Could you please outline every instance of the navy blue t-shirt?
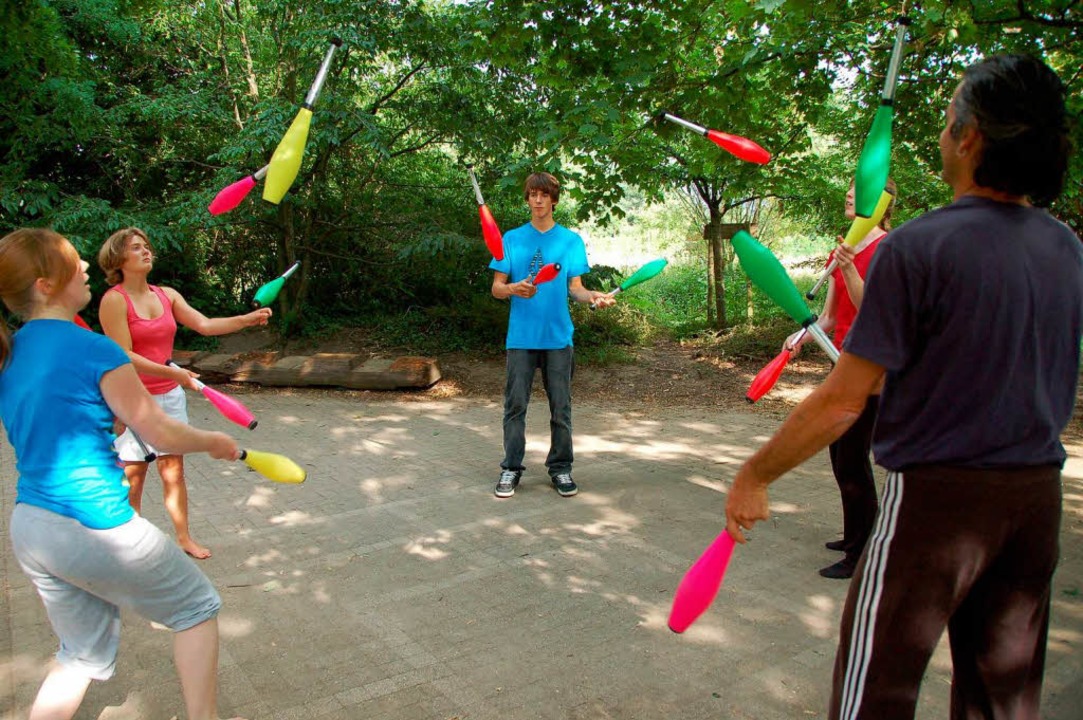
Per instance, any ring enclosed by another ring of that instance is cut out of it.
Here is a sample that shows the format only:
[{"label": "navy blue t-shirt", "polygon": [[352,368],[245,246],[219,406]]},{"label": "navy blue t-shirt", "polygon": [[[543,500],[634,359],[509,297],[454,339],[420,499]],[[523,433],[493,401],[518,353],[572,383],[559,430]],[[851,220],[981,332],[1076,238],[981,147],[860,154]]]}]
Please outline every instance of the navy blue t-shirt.
[{"label": "navy blue t-shirt", "polygon": [[843,350],[886,367],[887,373],[874,435],[873,450],[877,463],[893,471],[934,463],[976,468],[1004,468],[1063,464],[1066,455],[1058,437],[1071,417],[1078,381],[1083,320],[1083,247],[1074,232],[1042,210],[967,196],[905,224],[883,239],[870,267],[861,308]]}]

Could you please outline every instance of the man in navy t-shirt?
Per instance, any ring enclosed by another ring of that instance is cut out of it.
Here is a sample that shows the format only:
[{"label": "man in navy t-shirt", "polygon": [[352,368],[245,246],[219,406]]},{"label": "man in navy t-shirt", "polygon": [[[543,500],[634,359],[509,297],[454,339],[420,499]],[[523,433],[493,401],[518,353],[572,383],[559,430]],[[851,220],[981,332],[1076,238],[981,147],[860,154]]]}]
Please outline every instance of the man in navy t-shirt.
[{"label": "man in navy t-shirt", "polygon": [[[573,459],[570,391],[574,364],[572,339],[574,331],[567,299],[602,307],[615,304],[614,298],[602,292],[588,290],[582,284],[580,276],[590,271],[583,241],[579,235],[555,223],[553,211],[559,199],[560,185],[549,173],[534,173],[526,180],[524,196],[531,210],[531,222],[506,233],[503,238],[504,259],[491,261],[490,268],[495,271],[491,294],[498,299],[512,298],[506,344],[507,353],[505,401],[503,421],[504,457],[495,495],[501,498],[511,497],[519,483],[524,467],[526,414],[535,371],[540,368],[550,407],[551,443],[546,465],[553,486],[561,496],[570,497],[579,492],[571,473]],[[533,279],[541,268],[549,264],[559,264],[560,272],[553,280],[535,286]]]},{"label": "man in navy t-shirt", "polygon": [[737,474],[726,507],[728,532],[743,543],[743,530],[768,517],[767,485],[839,436],[855,420],[881,379],[885,379],[873,442],[875,461],[889,470],[876,525],[859,563],[843,612],[829,718],[894,720],[913,717],[922,675],[946,626],[953,659],[952,717],[1038,718],[1048,628],[1051,578],[1057,562],[1061,508],[1060,470],[1066,456],[1058,437],[1070,419],[1076,394],[1083,334],[1083,247],[1075,233],[1043,211],[1063,190],[1070,151],[1063,84],[1050,68],[1029,56],[997,56],[968,67],[950,103],[940,141],[943,178],[954,190],[954,203],[905,224],[883,240],[870,268],[863,304],[834,371]]}]

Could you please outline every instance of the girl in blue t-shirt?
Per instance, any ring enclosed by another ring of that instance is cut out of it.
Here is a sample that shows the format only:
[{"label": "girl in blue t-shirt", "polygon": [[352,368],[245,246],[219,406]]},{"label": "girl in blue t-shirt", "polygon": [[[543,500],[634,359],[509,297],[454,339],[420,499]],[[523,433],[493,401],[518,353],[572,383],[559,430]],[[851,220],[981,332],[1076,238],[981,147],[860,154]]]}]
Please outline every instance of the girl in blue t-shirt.
[{"label": "girl in blue t-shirt", "polygon": [[174,631],[174,657],[189,718],[215,719],[219,596],[207,578],[173,541],[131,509],[112,445],[114,415],[154,445],[180,453],[207,452],[216,459],[238,459],[240,450],[229,435],[199,430],[168,418],[144,388],[125,352],[114,341],[76,326],[73,318],[91,300],[85,264],[65,237],[44,229],[21,229],[0,239],[0,300],[25,323],[12,335],[0,317],[0,418],[15,452],[18,477],[16,505],[9,525],[14,555],[40,595],[60,644],[57,659],[38,692],[28,717],[70,718],[76,713],[91,680],[104,680],[113,675],[120,632],[119,608],[125,607]]}]

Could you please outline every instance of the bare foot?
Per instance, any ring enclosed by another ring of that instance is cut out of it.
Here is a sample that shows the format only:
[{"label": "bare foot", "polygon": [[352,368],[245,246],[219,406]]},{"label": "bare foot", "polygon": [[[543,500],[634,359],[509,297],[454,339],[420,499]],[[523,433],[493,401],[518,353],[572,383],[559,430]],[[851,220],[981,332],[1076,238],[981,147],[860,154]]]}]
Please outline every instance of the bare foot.
[{"label": "bare foot", "polygon": [[211,551],[207,548],[200,545],[193,540],[189,539],[185,541],[178,540],[178,543],[187,554],[195,559],[206,559],[211,557]]}]

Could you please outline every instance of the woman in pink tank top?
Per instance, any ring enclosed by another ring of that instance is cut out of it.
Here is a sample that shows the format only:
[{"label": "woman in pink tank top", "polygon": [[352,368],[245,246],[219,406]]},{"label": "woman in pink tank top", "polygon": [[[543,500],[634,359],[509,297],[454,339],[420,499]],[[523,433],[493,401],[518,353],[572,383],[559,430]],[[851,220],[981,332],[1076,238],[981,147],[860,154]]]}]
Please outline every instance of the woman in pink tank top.
[{"label": "woman in pink tank top", "polygon": [[[104,332],[126,350],[145,387],[171,417],[187,422],[184,388],[197,389],[193,381],[194,373],[164,364],[172,357],[177,322],[203,335],[223,335],[253,326],[267,324],[272,311],[267,307],[244,315],[225,318],[208,318],[190,306],[176,289],[149,285],[148,276],[153,266],[154,253],[146,233],[136,228],[126,228],[111,235],[99,251],[98,261],[111,287],[100,300],[99,317]],[[212,554],[190,536],[188,524],[188,503],[182,456],[159,451],[156,462],[163,484],[164,503],[173,523],[179,545],[192,557],[203,560]],[[148,468],[141,452],[135,452],[135,439],[127,429],[117,440],[117,447],[129,485],[129,499],[135,511],[140,512],[142,492]]]}]

